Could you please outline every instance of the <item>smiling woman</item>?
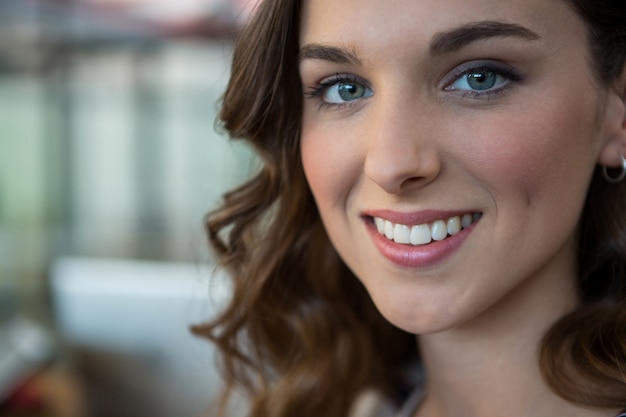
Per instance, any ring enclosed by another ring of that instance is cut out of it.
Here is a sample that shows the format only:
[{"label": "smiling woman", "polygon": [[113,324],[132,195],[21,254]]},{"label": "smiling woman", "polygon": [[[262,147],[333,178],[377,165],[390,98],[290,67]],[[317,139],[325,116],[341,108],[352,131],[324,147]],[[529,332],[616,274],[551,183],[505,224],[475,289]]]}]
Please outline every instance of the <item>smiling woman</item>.
[{"label": "smiling woman", "polygon": [[626,169],[626,16],[617,1],[467,0],[378,1],[374,0],[264,0],[239,40],[220,118],[233,137],[247,140],[264,160],[258,176],[226,196],[222,207],[207,216],[209,241],[233,277],[234,293],[230,306],[212,322],[195,329],[221,347],[228,393],[242,385],[250,399],[249,417],[392,415],[407,417],[490,416],[588,416],[614,417],[626,408],[626,334],[626,187],[621,180]]}]

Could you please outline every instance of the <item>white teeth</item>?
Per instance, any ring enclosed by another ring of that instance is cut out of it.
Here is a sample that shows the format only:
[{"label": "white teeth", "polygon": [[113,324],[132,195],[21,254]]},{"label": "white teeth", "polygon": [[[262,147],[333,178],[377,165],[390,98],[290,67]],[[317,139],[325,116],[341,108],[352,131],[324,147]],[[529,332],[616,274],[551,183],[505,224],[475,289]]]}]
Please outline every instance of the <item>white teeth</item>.
[{"label": "white teeth", "polygon": [[452,236],[456,235],[460,232],[462,228],[461,221],[460,217],[456,216],[449,219],[448,218],[447,227],[447,233]]},{"label": "white teeth", "polygon": [[384,234],[387,238],[391,240],[393,239],[394,225],[393,223],[387,220],[385,220],[384,225]]},{"label": "white teeth", "polygon": [[431,233],[430,228],[428,224],[423,224],[421,225],[416,225],[411,228],[410,243],[413,245],[421,245],[426,244],[431,242]]},{"label": "white teeth", "polygon": [[374,219],[377,229],[380,234],[384,234],[384,226],[385,222],[382,218],[376,217]]},{"label": "white teeth", "polygon": [[462,218],[462,227],[465,228],[469,227],[472,223],[473,221],[473,216],[470,214],[464,214]]},{"label": "white teeth", "polygon": [[432,224],[431,229],[431,233],[433,240],[437,241],[441,241],[447,237],[447,226],[445,221],[441,220],[437,220]]},{"label": "white teeth", "polygon": [[393,238],[395,242],[403,244],[409,244],[410,242],[410,235],[411,231],[409,227],[409,226],[398,224],[396,224],[394,230]]},{"label": "white teeth", "polygon": [[445,220],[437,220],[430,224],[423,224],[411,226],[400,224],[395,224],[388,220],[383,219],[379,217],[374,217],[374,223],[379,234],[383,235],[389,239],[401,244],[422,245],[430,243],[432,241],[440,241],[445,239],[449,236],[453,236],[459,233],[463,229],[468,227],[481,218],[481,213],[469,214],[469,213],[462,216],[455,216]]}]

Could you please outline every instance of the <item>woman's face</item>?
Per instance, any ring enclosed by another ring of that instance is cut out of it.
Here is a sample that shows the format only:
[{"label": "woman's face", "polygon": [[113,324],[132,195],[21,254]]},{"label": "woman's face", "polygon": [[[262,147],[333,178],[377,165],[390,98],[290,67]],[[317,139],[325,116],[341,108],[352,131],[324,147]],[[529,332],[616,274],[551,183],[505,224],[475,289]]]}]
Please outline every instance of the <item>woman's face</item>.
[{"label": "woman's face", "polygon": [[[524,0],[305,0],[300,37],[300,72],[305,93],[301,138],[301,150],[305,173],[330,238],[343,259],[363,283],[383,315],[395,325],[415,333],[435,332],[461,325],[519,297],[545,297],[545,292],[574,287],[576,228],[592,171],[607,144],[606,109],[609,94],[599,91],[592,79],[584,24],[564,1]],[[556,303],[572,303],[576,296],[574,291],[549,296]]]}]

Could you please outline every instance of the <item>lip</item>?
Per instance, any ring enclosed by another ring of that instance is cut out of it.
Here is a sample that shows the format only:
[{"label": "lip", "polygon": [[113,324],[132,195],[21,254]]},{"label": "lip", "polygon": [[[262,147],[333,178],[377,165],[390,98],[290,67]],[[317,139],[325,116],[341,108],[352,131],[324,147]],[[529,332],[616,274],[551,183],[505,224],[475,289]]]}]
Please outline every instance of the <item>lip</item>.
[{"label": "lip", "polygon": [[395,243],[378,233],[373,221],[373,217],[380,217],[395,223],[410,225],[429,223],[440,220],[469,213],[477,213],[473,210],[453,211],[424,211],[412,213],[405,213],[383,210],[364,212],[363,217],[367,230],[380,253],[395,265],[406,268],[424,268],[433,267],[455,254],[466,239],[480,221],[479,219],[457,234],[440,241],[434,241],[428,244],[416,246]]}]

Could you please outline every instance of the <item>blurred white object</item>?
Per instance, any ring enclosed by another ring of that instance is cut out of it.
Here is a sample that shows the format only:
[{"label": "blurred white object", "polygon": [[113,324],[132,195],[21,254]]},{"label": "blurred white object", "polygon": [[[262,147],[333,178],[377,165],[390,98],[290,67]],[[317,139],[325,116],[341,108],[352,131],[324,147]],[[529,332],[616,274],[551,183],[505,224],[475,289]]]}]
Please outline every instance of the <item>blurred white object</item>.
[{"label": "blurred white object", "polygon": [[24,318],[16,317],[0,325],[0,402],[9,397],[14,390],[29,379],[37,371],[50,361],[54,351],[53,344],[49,334],[38,325]]},{"label": "blurred white object", "polygon": [[208,341],[194,337],[189,330],[190,325],[200,323],[215,315],[229,293],[222,274],[210,267],[197,265],[116,260],[65,258],[55,262],[51,271],[51,287],[57,322],[63,338],[73,348],[86,386],[88,406],[93,416],[103,415],[126,416],[148,415],[152,417],[178,417],[210,415],[210,401],[218,392],[220,383],[215,367],[212,346]]}]

